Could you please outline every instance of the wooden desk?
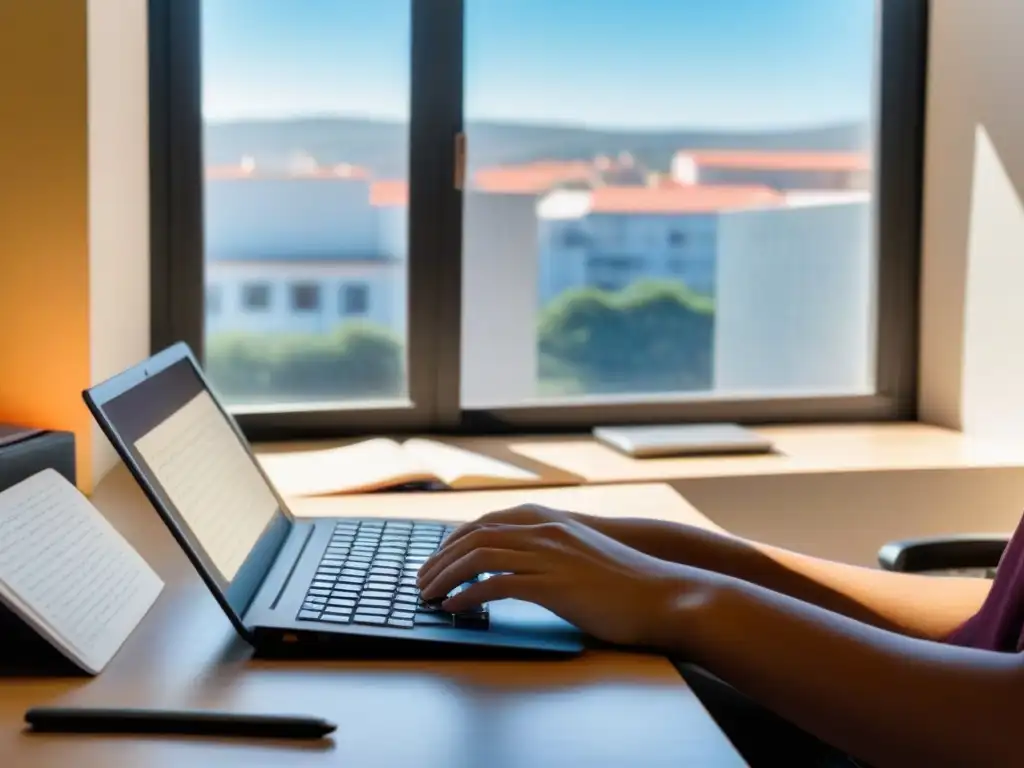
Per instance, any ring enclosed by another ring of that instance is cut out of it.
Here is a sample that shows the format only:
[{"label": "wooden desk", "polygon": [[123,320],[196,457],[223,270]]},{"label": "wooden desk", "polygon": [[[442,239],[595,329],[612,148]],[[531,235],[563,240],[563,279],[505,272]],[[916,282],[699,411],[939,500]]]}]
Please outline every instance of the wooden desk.
[{"label": "wooden desk", "polygon": [[[600,443],[587,434],[538,436],[448,437],[439,439],[504,460],[554,468],[547,482],[560,485],[558,478],[576,476],[588,485],[603,484],[673,482],[707,478],[762,476],[842,474],[846,473],[954,469],[1024,467],[1024,443],[978,439],[958,432],[918,423],[883,423],[879,424],[810,424],[755,428],[756,432],[772,440],[776,449],[774,454],[729,456],[634,459]],[[348,443],[354,440],[336,440],[256,445],[256,451],[265,453],[323,448]]]},{"label": "wooden desk", "polygon": [[[635,766],[740,766],[745,765],[670,664],[654,656],[596,652],[568,662],[394,662],[272,663],[251,661],[249,648],[239,639],[123,468],[102,481],[93,497],[96,504],[162,575],[168,585],[156,606],[102,675],[96,678],[41,680],[0,678],[0,765],[21,768],[128,766],[134,768],[264,766],[454,767]],[[21,732],[23,712],[27,707],[57,702],[109,706],[189,706],[251,711],[312,713],[336,721],[340,727],[327,747],[217,740],[28,735]],[[625,491],[619,488],[558,489],[548,502],[598,512],[611,510],[629,496],[634,511],[644,506],[678,518],[701,522],[697,513],[665,486],[635,486]],[[429,502],[392,495],[362,506],[351,498],[335,507],[342,512],[429,514],[448,508],[450,517],[468,517],[513,501],[514,495],[452,494]],[[550,491],[519,492],[514,500],[548,501]],[[320,502],[316,513],[327,513],[329,502]]]}]

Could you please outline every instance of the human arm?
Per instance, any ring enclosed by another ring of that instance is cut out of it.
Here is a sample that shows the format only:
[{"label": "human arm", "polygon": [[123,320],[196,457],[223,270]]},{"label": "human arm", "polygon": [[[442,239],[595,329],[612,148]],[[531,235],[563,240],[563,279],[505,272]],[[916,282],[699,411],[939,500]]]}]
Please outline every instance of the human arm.
[{"label": "human arm", "polygon": [[651,519],[607,518],[528,505],[487,515],[459,532],[460,536],[478,527],[496,524],[524,524],[573,520],[653,557],[702,569],[745,581],[871,625],[919,638],[939,640],[945,637],[979,610],[992,584],[984,579],[949,577],[938,579],[928,576],[887,572],[823,559],[744,539],[717,528],[706,528]]},{"label": "human arm", "polygon": [[1018,656],[969,650],[902,636],[825,610],[739,579],[661,560],[635,550],[579,523],[550,523],[531,526],[493,526],[470,533],[445,548],[423,567],[421,582],[426,598],[441,596],[478,573],[499,573],[444,602],[446,609],[457,611],[485,601],[514,597],[541,604],[600,639],[626,645],[646,647],[698,664],[805,730],[878,767],[912,765],[1008,765],[1018,761],[1015,725],[1024,697],[1024,672]]},{"label": "human arm", "polygon": [[658,646],[717,675],[764,706],[826,742],[875,767],[917,765],[944,766],[1016,765],[1022,748],[1015,730],[1024,697],[1024,667],[1019,656],[962,648],[903,636],[861,623],[753,585],[727,578],[708,588],[702,601],[684,601],[670,610]]}]

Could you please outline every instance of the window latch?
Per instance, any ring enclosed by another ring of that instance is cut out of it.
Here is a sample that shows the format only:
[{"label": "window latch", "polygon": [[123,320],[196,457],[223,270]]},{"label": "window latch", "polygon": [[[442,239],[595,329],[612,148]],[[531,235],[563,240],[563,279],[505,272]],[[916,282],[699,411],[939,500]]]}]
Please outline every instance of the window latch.
[{"label": "window latch", "polygon": [[454,188],[462,192],[465,188],[466,165],[467,153],[467,140],[464,132],[457,132],[454,138]]}]

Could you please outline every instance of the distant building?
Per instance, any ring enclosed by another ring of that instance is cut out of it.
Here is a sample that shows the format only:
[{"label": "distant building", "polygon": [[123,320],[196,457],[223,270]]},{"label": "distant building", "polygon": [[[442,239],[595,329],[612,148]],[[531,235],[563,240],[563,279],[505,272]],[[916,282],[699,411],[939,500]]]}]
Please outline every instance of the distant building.
[{"label": "distant building", "polygon": [[714,385],[716,392],[758,396],[778,394],[848,394],[873,392],[875,323],[875,251],[872,245],[872,206],[867,194],[855,198],[809,201],[797,206],[723,213],[718,222],[717,274]]},{"label": "distant building", "polygon": [[[536,319],[540,310],[565,291],[587,286],[617,292],[640,280],[674,280],[715,299],[714,388],[724,392],[766,393],[805,390],[846,393],[870,388],[873,296],[869,161],[860,154],[683,152],[676,155],[670,174],[651,173],[628,154],[585,161],[546,161],[474,170],[464,201],[463,262],[463,401],[482,408],[531,398],[537,395]],[[402,179],[374,179],[370,171],[347,164],[324,168],[300,154],[279,168],[258,167],[249,159],[233,167],[208,169],[206,182],[207,326],[211,333],[244,331],[264,334],[327,333],[350,321],[366,321],[405,336],[408,316],[408,184]]]},{"label": "distant building", "polygon": [[646,187],[599,187],[592,190],[559,190],[544,196],[538,204],[541,303],[546,304],[567,290],[586,286],[617,292],[640,280],[665,279],[680,281],[692,290],[708,296],[715,293],[718,214],[729,210],[777,207],[785,202],[783,196],[767,187],[685,186]]},{"label": "distant building", "polygon": [[672,179],[680,185],[762,185],[781,191],[818,190],[869,190],[872,182],[871,157],[867,153],[847,152],[821,153],[809,152],[762,151],[683,151],[676,154],[672,163]]},{"label": "distant building", "polygon": [[381,251],[377,210],[369,202],[369,173],[349,165],[326,169],[307,166],[263,172],[245,163],[237,167],[208,169],[205,188],[206,238],[207,329],[210,333],[241,331],[263,333],[326,333],[351,320],[365,321],[405,333],[404,256]]}]

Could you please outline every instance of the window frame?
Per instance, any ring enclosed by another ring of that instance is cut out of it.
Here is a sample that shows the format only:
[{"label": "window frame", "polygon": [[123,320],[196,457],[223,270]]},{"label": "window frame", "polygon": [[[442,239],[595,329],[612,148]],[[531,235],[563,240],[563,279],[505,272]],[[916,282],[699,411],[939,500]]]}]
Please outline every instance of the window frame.
[{"label": "window frame", "polygon": [[[460,400],[462,259],[462,195],[456,180],[457,142],[463,130],[464,0],[410,0],[412,28],[409,145],[408,328],[407,332],[408,398],[403,401],[312,404],[263,410],[232,410],[244,432],[253,440],[299,439],[381,432],[487,433],[580,431],[601,424],[726,421],[746,423],[877,421],[911,420],[917,417],[917,358],[925,106],[929,13],[927,0],[877,0],[874,202],[876,392],[865,395],[737,398],[713,392],[539,400],[506,407],[463,409]],[[187,341],[201,361],[204,349],[203,185],[199,0],[149,0],[152,349],[156,351],[178,340]]]}]

